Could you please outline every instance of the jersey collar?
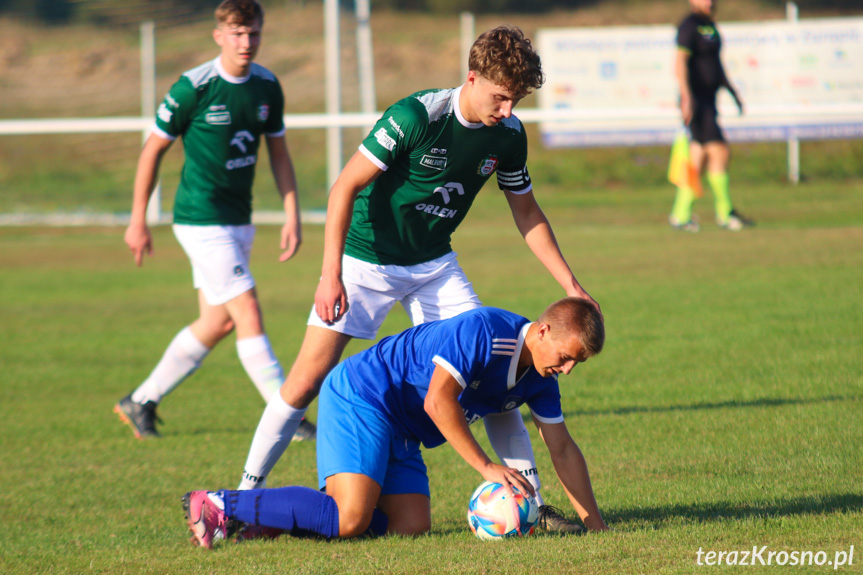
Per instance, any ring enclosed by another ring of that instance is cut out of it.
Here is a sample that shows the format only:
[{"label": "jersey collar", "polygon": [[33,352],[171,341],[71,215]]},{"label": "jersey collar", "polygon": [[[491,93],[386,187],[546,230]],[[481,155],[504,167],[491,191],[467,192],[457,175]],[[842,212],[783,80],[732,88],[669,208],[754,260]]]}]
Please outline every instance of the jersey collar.
[{"label": "jersey collar", "polygon": [[220,77],[224,80],[232,84],[241,84],[247,82],[251,75],[251,68],[248,75],[241,77],[234,76],[227,73],[223,67],[221,63],[221,55],[215,59],[215,67]]},{"label": "jersey collar", "polygon": [[513,389],[518,382],[516,378],[517,374],[518,363],[524,344],[525,338],[530,327],[535,322],[527,322],[520,330],[515,349],[515,352],[512,357],[507,376],[507,389],[509,390]]},{"label": "jersey collar", "polygon": [[478,129],[484,127],[483,122],[473,123],[466,120],[460,109],[460,95],[463,85],[455,89],[453,96],[453,106],[456,117],[460,124],[469,129]]}]

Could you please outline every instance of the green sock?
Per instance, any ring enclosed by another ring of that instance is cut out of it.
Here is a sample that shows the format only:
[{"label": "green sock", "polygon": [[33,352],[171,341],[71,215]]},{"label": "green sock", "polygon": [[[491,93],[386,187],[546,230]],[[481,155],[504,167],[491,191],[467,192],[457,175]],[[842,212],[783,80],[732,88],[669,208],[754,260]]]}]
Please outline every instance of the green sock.
[{"label": "green sock", "polygon": [[692,206],[694,199],[694,193],[691,187],[686,186],[684,187],[678,187],[671,215],[678,224],[685,224],[691,220]]},{"label": "green sock", "polygon": [[727,172],[714,172],[707,174],[707,179],[715,198],[715,210],[718,221],[725,222],[732,210],[732,205],[729,192],[729,180]]}]

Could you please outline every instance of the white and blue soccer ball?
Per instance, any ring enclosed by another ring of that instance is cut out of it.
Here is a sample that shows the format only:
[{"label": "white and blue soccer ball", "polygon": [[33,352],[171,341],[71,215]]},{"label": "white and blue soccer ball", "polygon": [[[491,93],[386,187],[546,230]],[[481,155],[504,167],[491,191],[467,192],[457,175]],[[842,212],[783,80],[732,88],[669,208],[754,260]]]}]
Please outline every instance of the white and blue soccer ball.
[{"label": "white and blue soccer ball", "polygon": [[479,486],[470,497],[467,518],[471,530],[481,540],[498,540],[511,537],[525,536],[532,533],[538,518],[538,506],[534,497],[521,493],[517,488],[512,487],[512,495],[508,494],[509,489],[497,483],[486,481]]}]

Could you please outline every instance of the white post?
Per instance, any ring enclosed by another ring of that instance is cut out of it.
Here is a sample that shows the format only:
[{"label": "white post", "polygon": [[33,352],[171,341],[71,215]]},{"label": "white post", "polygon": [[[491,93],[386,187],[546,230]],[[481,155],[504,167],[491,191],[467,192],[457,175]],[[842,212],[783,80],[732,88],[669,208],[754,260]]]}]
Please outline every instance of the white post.
[{"label": "white post", "polygon": [[[156,103],[156,92],[155,39],[155,26],[153,21],[146,21],[141,24],[140,29],[141,86],[141,116],[148,118],[154,118]],[[146,218],[148,224],[154,225],[159,223],[161,219],[161,184],[157,183],[149,202],[147,209]],[[142,133],[142,141],[146,141],[149,133],[149,125]]]},{"label": "white post", "polygon": [[[326,111],[328,115],[337,115],[341,113],[340,92],[340,44],[339,7],[338,0],[325,0],[325,53],[326,75]],[[328,186],[330,189],[337,179],[342,167],[342,135],[340,126],[332,126],[327,128],[327,164]]]},{"label": "white post", "polygon": [[[800,145],[798,137],[794,134],[789,136],[787,143],[788,178],[791,183],[796,184],[800,182]],[[790,1],[786,3],[786,12],[787,20],[791,22],[798,22],[798,8],[795,2]]]},{"label": "white post", "polygon": [[460,43],[461,65],[461,77],[460,82],[464,82],[467,76],[469,69],[468,63],[470,50],[476,38],[475,25],[475,19],[473,14],[468,12],[462,12],[460,16]]},{"label": "white post", "polygon": [[360,96],[360,110],[365,113],[374,113],[376,109],[376,102],[374,72],[374,63],[372,37],[372,32],[370,22],[370,0],[356,0],[357,40],[357,50]]}]

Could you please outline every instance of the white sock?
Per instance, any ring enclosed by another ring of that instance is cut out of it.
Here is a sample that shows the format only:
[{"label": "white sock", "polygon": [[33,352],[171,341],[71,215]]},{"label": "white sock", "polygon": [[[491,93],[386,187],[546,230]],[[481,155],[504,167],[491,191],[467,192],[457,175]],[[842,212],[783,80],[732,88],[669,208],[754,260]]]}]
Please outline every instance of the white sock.
[{"label": "white sock", "polygon": [[271,347],[268,337],[265,334],[249,338],[237,339],[236,344],[238,356],[245,370],[267,403],[271,398],[279,389],[284,381],[284,373]]},{"label": "white sock", "polygon": [[292,407],[283,400],[280,393],[275,393],[269,402],[262,416],[254,436],[246,462],[242,479],[238,490],[254,489],[263,487],[267,476],[290,443],[307,409],[297,409]]},{"label": "white sock", "polygon": [[515,409],[507,412],[486,415],[483,420],[488,437],[495,452],[504,465],[517,469],[525,476],[534,488],[538,505],[545,505],[540,493],[541,485],[529,434],[525,426],[519,410]]},{"label": "white sock", "polygon": [[168,346],[159,362],[150,375],[132,394],[131,399],[137,403],[145,403],[150,400],[157,403],[174,389],[198,368],[210,350],[194,336],[190,328],[186,327],[178,333]]}]

